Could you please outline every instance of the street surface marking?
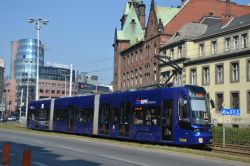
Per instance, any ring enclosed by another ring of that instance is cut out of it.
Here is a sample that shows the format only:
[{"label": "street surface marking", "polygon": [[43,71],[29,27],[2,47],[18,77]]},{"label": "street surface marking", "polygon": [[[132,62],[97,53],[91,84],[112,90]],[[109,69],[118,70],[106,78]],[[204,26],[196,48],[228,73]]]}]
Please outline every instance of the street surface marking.
[{"label": "street surface marking", "polygon": [[100,156],[108,159],[115,160],[127,163],[139,166],[150,166],[150,165],[138,162],[133,161],[120,158],[106,155],[100,155]]},{"label": "street surface marking", "polygon": [[47,166],[49,165],[39,162],[32,162],[34,165],[39,166]]}]

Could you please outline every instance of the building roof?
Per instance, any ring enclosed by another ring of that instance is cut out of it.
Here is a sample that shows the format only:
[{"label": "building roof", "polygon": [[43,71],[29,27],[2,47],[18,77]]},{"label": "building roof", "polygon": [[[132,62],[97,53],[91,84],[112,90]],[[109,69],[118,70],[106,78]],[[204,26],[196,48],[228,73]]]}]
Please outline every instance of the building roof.
[{"label": "building roof", "polygon": [[124,11],[124,15],[128,15],[128,14],[130,10],[130,4],[128,4],[132,2],[139,3],[139,0],[128,0],[125,7]]},{"label": "building roof", "polygon": [[201,38],[206,37],[217,34],[227,31],[228,31],[241,28],[242,27],[244,27],[250,25],[250,14],[246,14],[248,15],[244,15],[239,17],[234,17],[236,18],[232,17],[232,18],[225,26],[221,26],[221,24],[220,22],[211,26],[208,26],[207,31],[206,29],[206,33],[204,33],[201,37]]},{"label": "building roof", "polygon": [[117,31],[116,37],[117,35],[117,40],[129,40],[131,45],[139,41],[143,40],[144,36],[144,32],[145,32],[142,28],[136,12],[133,6],[132,5],[129,9],[129,10],[123,29],[121,31]]},{"label": "building roof", "polygon": [[159,7],[159,6],[155,8],[156,13],[158,21],[160,18],[163,22],[164,27],[177,13],[179,10],[179,8],[167,7]]},{"label": "building roof", "polygon": [[198,23],[187,23],[183,28],[174,35],[165,45],[165,46],[185,40],[191,40],[196,38],[202,34],[205,33],[206,29],[207,29],[207,25]]}]

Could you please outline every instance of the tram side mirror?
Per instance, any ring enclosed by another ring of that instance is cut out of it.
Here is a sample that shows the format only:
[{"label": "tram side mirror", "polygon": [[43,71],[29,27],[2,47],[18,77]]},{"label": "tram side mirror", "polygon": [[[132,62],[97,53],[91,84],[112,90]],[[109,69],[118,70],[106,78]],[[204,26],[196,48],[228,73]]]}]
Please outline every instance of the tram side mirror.
[{"label": "tram side mirror", "polygon": [[215,108],[215,104],[213,100],[211,98],[210,103],[212,108]]}]

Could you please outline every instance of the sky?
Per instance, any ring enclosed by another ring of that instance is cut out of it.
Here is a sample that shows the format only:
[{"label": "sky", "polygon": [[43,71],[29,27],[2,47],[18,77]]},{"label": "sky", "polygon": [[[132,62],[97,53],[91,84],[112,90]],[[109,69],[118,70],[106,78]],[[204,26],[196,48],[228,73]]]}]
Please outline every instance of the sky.
[{"label": "sky", "polygon": [[[45,45],[45,63],[55,64],[53,63],[68,65],[73,64],[73,69],[78,70],[82,72],[86,72],[90,75],[98,75],[100,84],[104,84],[108,85],[112,82],[113,76],[113,61],[114,51],[112,46],[114,39],[114,32],[116,27],[120,30],[120,19],[123,13],[127,0],[4,0],[0,0],[0,57],[4,59],[5,65],[5,76],[10,74],[11,41],[15,41],[21,39],[32,38],[36,38],[35,24],[30,24],[26,21],[30,18],[39,18],[48,19],[49,21],[48,26],[42,26],[40,32],[40,39]],[[156,5],[161,6],[169,6],[176,7],[181,4],[181,0],[156,0]],[[151,0],[144,0],[147,10],[146,14],[148,17],[148,12]],[[243,4],[250,3],[250,0],[235,0],[239,4]]]}]

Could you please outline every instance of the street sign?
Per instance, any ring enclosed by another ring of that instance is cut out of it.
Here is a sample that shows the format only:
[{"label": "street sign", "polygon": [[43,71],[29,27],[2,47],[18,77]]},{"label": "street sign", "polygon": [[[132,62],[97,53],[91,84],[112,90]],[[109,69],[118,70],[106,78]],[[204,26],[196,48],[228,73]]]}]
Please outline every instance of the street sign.
[{"label": "street sign", "polygon": [[221,110],[221,114],[227,116],[240,116],[240,109],[230,109],[224,108],[222,109]]}]

